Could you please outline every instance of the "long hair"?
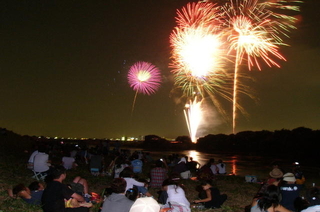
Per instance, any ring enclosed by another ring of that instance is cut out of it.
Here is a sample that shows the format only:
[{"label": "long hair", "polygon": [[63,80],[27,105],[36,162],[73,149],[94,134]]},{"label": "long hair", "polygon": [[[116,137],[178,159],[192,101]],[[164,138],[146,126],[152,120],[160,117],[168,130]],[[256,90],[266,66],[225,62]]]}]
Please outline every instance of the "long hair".
[{"label": "long hair", "polygon": [[258,206],[261,210],[265,210],[265,212],[268,208],[272,207],[274,208],[278,206],[279,204],[280,199],[279,198],[279,189],[278,187],[274,185],[269,185],[266,190],[262,195],[258,202]]}]

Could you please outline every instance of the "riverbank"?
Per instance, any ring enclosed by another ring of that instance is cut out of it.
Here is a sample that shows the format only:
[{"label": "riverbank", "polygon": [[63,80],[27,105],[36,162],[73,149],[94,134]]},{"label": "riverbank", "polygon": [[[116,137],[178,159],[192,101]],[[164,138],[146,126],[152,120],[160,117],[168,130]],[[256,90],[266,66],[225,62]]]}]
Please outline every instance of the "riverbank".
[{"label": "riverbank", "polygon": [[[41,208],[36,206],[32,206],[25,203],[20,199],[13,199],[7,196],[7,189],[19,183],[24,183],[27,185],[33,181],[32,177],[32,172],[25,167],[25,162],[28,158],[27,153],[25,156],[16,158],[13,155],[10,159],[3,161],[3,157],[1,157],[0,166],[1,170],[0,189],[0,210],[7,212],[7,211],[22,212],[42,212]],[[228,199],[221,209],[215,209],[216,212],[243,212],[246,205],[250,204],[252,198],[259,188],[259,184],[246,183],[242,177],[234,176],[219,176],[215,181],[221,192],[228,195]],[[77,170],[72,170],[68,171],[65,183],[70,183],[74,177],[80,175],[88,180],[89,188],[90,192],[94,192],[100,194],[103,192],[104,188],[108,187],[112,179],[110,176],[100,176],[96,177],[91,175],[85,165],[80,165]],[[191,202],[197,198],[197,193],[195,189],[199,182],[190,179],[188,180],[180,180],[185,185],[187,198]],[[151,166],[147,165],[144,168],[145,172],[137,176],[140,178],[148,178],[148,171]],[[150,192],[157,198],[157,189],[150,189]],[[91,212],[98,212],[96,204],[91,210]],[[200,210],[203,211],[214,211],[212,210]],[[196,208],[191,211],[198,211]]]},{"label": "riverbank", "polygon": [[[0,137],[0,172],[1,176],[0,181],[0,210],[7,212],[7,211],[24,212],[40,212],[42,211],[40,207],[27,205],[21,200],[17,199],[13,199],[7,196],[7,189],[22,182],[27,185],[33,181],[32,176],[32,172],[26,168],[26,162],[30,154],[29,150],[34,142],[30,137],[23,137],[9,132],[8,134]],[[200,210],[207,212],[211,211],[222,212],[243,212],[245,207],[251,203],[252,198],[255,194],[260,186],[258,183],[246,183],[243,176],[218,176],[216,180],[217,187],[224,193],[228,195],[228,199],[221,209],[209,210]],[[110,176],[93,176],[89,173],[88,168],[85,164],[80,164],[77,170],[68,171],[65,183],[69,183],[76,176],[80,176],[88,180],[90,192],[101,194],[104,188],[108,187],[112,179]],[[199,182],[192,180],[182,180],[181,182],[185,185],[187,198],[191,202],[197,198],[197,193],[195,189]],[[151,166],[147,164],[144,167],[144,172],[137,177],[141,178],[149,178],[148,174]],[[157,198],[157,190],[151,188],[150,192]],[[98,211],[97,204],[90,211],[94,212]],[[198,211],[196,208],[191,211]],[[127,146],[123,146],[125,149]],[[139,146],[133,146],[137,148]]]}]

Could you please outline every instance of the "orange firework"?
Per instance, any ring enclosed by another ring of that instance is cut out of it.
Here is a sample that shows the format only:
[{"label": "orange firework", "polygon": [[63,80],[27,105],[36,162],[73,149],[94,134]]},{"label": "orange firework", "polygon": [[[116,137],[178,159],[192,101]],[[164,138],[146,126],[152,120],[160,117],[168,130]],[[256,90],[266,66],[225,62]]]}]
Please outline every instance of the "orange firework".
[{"label": "orange firework", "polygon": [[197,2],[199,3],[190,3],[180,11],[177,12],[178,16],[177,18],[178,27],[176,27],[170,36],[170,41],[172,48],[172,61],[170,65],[175,78],[175,85],[181,88],[186,96],[192,96],[196,93],[202,96],[206,93],[211,93],[215,91],[220,87],[225,77],[225,74],[223,69],[224,63],[221,56],[223,51],[222,45],[221,34],[218,27],[220,26],[218,9],[214,4]]},{"label": "orange firework", "polygon": [[[235,133],[235,127],[237,99],[238,69],[244,58],[246,58],[249,69],[250,70],[252,66],[257,66],[260,71],[261,67],[259,63],[260,58],[269,66],[281,67],[274,59],[286,60],[278,51],[280,45],[286,45],[283,41],[280,36],[283,35],[287,36],[287,32],[294,27],[293,25],[294,19],[293,17],[273,12],[271,9],[282,9],[297,10],[297,7],[285,5],[281,4],[279,0],[271,2],[258,3],[258,0],[236,0],[235,2],[231,0],[230,3],[225,4],[222,8],[225,19],[224,25],[231,30],[227,39],[230,42],[229,53],[235,52],[235,65],[234,74],[233,97],[233,133]],[[282,0],[282,2],[288,3],[286,0]]]}]

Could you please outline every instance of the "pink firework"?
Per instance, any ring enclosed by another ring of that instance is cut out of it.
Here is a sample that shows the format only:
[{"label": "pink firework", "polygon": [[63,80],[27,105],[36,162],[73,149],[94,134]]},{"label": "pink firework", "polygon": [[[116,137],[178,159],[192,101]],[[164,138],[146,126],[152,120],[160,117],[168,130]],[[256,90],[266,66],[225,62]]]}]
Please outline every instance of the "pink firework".
[{"label": "pink firework", "polygon": [[150,95],[156,92],[160,86],[161,80],[160,70],[155,66],[152,64],[147,62],[139,61],[130,67],[127,78],[128,78],[128,82],[131,88],[137,92],[137,93],[141,93],[145,94]]}]

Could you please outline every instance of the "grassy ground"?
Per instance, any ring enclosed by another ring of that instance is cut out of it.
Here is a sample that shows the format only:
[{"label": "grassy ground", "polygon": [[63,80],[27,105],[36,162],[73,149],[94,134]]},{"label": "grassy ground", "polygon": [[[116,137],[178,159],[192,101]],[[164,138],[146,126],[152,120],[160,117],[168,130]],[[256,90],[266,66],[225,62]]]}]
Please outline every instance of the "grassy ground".
[{"label": "grassy ground", "polygon": [[[10,211],[21,212],[38,212],[42,211],[40,207],[28,205],[20,199],[13,199],[7,196],[7,189],[21,182],[27,185],[33,181],[32,176],[32,172],[25,167],[25,160],[26,162],[29,154],[17,154],[9,156],[1,156],[0,165],[0,209],[4,212]],[[207,210],[200,210],[203,211],[207,211],[226,212],[231,211],[236,212],[240,211],[243,212],[246,205],[250,204],[252,198],[260,186],[256,184],[245,183],[243,177],[233,176],[221,176],[216,179],[216,183],[221,192],[227,194],[228,198],[221,209]],[[92,176],[85,165],[81,165],[75,170],[68,171],[65,183],[71,182],[74,177],[79,175],[88,180],[90,192],[94,192],[101,194],[104,188],[108,187],[112,179],[111,177],[105,176]],[[192,180],[182,180],[181,182],[185,185],[187,198],[191,202],[197,198],[197,193],[195,189],[199,182]],[[157,190],[151,188],[150,192],[157,198]],[[146,172],[137,177],[144,178],[148,178],[147,172]],[[90,210],[93,212],[98,211],[97,204]],[[192,211],[201,211],[198,209],[192,209]],[[146,171],[148,168],[146,165]]]}]

